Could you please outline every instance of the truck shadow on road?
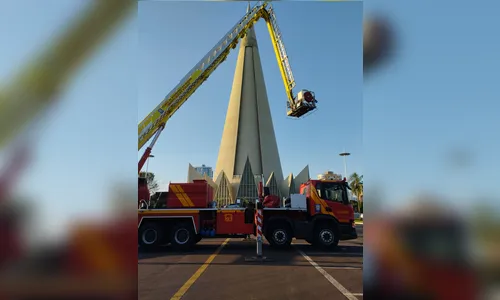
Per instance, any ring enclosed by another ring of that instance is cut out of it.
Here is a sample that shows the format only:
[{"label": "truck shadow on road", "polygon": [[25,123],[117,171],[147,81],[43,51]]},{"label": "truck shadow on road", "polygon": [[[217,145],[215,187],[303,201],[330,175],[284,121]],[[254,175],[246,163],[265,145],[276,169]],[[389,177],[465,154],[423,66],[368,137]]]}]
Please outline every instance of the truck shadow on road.
[{"label": "truck shadow on road", "polygon": [[[263,255],[270,260],[263,262],[248,262],[246,259],[255,255],[256,248],[254,243],[250,242],[231,242],[222,249],[215,260],[210,263],[212,265],[229,265],[233,266],[244,265],[279,266],[298,266],[311,267],[310,263],[304,258],[298,250],[306,255],[320,266],[325,267],[343,267],[362,268],[363,245],[341,245],[336,249],[332,251],[322,251],[317,249],[310,245],[299,244],[283,250],[272,249],[267,245],[263,245]],[[216,251],[220,244],[200,244],[195,246],[192,250],[183,252],[175,251],[169,246],[162,247],[155,249],[148,249],[148,251],[139,251],[139,259],[138,264],[143,265],[202,265],[206,259]],[[198,257],[195,262],[189,259],[181,259],[188,256]]]}]

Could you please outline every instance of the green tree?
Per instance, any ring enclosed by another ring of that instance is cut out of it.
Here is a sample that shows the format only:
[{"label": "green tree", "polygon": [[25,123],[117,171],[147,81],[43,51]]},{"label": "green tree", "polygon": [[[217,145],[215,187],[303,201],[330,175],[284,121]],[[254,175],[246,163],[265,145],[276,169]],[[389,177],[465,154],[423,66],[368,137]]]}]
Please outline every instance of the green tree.
[{"label": "green tree", "polygon": [[349,176],[349,186],[354,195],[356,195],[357,198],[360,205],[359,206],[361,213],[362,211],[363,203],[362,203],[363,187],[363,175],[360,175],[355,172]]},{"label": "green tree", "polygon": [[154,194],[159,188],[159,184],[158,182],[155,178],[155,174],[151,172],[140,172],[140,177],[145,177],[147,181],[148,185],[148,188],[151,194]]}]

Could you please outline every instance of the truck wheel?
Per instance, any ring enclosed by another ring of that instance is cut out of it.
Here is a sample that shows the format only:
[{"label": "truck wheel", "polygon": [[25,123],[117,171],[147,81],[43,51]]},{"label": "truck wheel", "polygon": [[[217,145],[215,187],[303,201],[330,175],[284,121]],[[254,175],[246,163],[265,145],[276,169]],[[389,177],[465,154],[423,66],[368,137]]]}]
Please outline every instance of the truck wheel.
[{"label": "truck wheel", "polygon": [[196,240],[195,239],[195,235],[192,224],[183,223],[182,224],[176,225],[173,229],[171,233],[171,239],[170,237],[172,247],[176,249],[182,250],[187,249],[194,245]]},{"label": "truck wheel", "polygon": [[155,224],[146,224],[140,227],[142,228],[140,229],[138,239],[139,237],[139,245],[143,247],[153,247],[158,246],[160,245],[162,240],[163,240],[163,234],[160,228]]},{"label": "truck wheel", "polygon": [[325,249],[333,249],[338,245],[340,237],[337,227],[332,225],[328,224],[319,224],[315,230],[314,243],[317,247]]},{"label": "truck wheel", "polygon": [[267,234],[266,238],[269,242],[271,246],[278,248],[286,248],[290,246],[292,241],[292,233],[290,228],[288,224],[279,222],[281,223],[271,225]]}]

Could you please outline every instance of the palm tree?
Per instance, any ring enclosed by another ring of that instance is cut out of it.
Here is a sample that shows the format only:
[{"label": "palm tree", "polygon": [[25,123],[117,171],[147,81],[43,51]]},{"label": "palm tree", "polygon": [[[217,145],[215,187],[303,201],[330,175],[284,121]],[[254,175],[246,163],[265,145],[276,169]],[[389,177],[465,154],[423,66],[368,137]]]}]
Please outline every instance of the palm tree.
[{"label": "palm tree", "polygon": [[355,172],[349,176],[349,188],[350,186],[352,192],[356,195],[357,198],[360,203],[360,208],[362,205],[363,185],[363,175],[360,175]]}]

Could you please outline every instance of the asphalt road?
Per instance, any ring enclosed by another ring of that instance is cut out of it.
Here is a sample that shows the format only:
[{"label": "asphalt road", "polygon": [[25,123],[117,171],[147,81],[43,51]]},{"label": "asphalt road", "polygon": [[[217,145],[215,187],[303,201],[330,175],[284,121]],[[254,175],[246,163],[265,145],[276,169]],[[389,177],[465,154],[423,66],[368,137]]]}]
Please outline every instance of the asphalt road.
[{"label": "asphalt road", "polygon": [[139,253],[138,272],[139,300],[180,299],[192,300],[201,299],[221,300],[230,299],[252,299],[259,300],[296,299],[300,300],[309,298],[334,300],[339,299],[362,300],[362,258],[363,248],[362,225],[357,225],[360,236],[357,240],[340,242],[338,249],[332,252],[320,252],[303,240],[294,240],[291,250],[280,251],[274,250],[264,244],[263,253],[270,260],[263,263],[246,261],[250,257],[255,256],[255,242],[238,239],[210,239],[201,241],[194,250],[187,253],[174,252],[168,247],[153,252]]}]

